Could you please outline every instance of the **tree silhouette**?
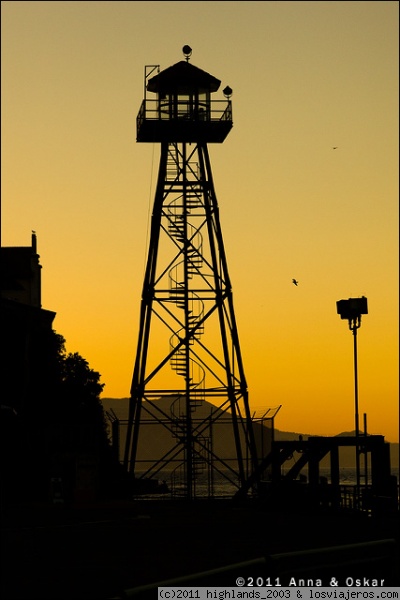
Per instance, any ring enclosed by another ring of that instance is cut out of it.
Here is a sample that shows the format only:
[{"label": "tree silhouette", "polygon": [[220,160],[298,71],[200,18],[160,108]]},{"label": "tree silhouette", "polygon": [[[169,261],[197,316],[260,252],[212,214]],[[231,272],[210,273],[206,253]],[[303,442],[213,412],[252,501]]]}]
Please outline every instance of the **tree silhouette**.
[{"label": "tree silhouette", "polygon": [[17,411],[17,431],[20,442],[20,450],[17,463],[13,466],[15,482],[22,481],[19,487],[25,487],[32,498],[45,500],[49,495],[52,479],[62,479],[66,500],[73,500],[79,463],[84,460],[96,470],[96,490],[101,493],[112,493],[111,489],[120,475],[120,466],[114,456],[109,438],[108,429],[100,396],[105,384],[100,383],[101,375],[90,367],[88,361],[76,352],[67,354],[65,338],[53,330],[41,330],[30,336],[29,352],[27,361],[29,374],[27,392]]},{"label": "tree silhouette", "polygon": [[99,397],[105,385],[99,382],[102,375],[90,368],[87,360],[78,353],[65,353],[65,339],[56,333],[58,340],[58,369],[60,378],[59,382],[60,392],[59,397],[60,401],[56,409],[64,423],[78,422],[82,425],[92,425],[98,427],[103,436],[107,437],[107,428],[105,422],[103,408]]},{"label": "tree silhouette", "polygon": [[100,383],[101,374],[90,368],[88,361],[76,352],[67,354],[65,346],[65,339],[60,335],[55,333],[55,344],[57,356],[56,367],[59,379],[56,400],[52,405],[52,423],[50,429],[57,434],[53,439],[51,447],[53,469],[62,471],[66,486],[73,486],[76,473],[76,461],[83,456],[90,457],[96,464],[97,487],[99,495],[112,495],[116,493],[122,473],[121,467],[116,459],[110,443],[108,428],[100,396],[105,384]]}]

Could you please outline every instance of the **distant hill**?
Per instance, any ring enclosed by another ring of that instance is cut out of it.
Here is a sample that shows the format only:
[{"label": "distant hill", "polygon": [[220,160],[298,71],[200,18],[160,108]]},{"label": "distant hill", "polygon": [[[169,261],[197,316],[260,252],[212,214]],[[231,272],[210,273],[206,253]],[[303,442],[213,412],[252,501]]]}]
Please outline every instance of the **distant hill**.
[{"label": "distant hill", "polygon": [[110,411],[110,410],[114,411],[119,420],[123,420],[128,419],[129,413],[129,398],[113,399],[115,398],[101,398],[102,403],[105,411]]},{"label": "distant hill", "polygon": [[[143,401],[141,412],[141,426],[137,449],[137,460],[145,470],[156,461],[170,468],[174,466],[171,462],[180,463],[183,459],[183,444],[178,442],[178,438],[182,439],[183,430],[181,426],[185,412],[182,397],[175,395],[169,395],[149,402]],[[227,464],[237,457],[236,441],[230,416],[218,407],[204,400],[191,415],[193,426],[199,428],[198,435],[204,444],[204,448],[212,448],[212,454],[215,460]],[[120,422],[119,432],[120,440],[120,455],[125,446],[129,408],[129,399],[111,399],[107,398],[102,400],[104,408],[111,421],[117,418]],[[265,454],[271,446],[272,436],[272,429],[267,424],[254,423],[254,435],[257,452]],[[243,449],[245,446],[244,431],[239,427],[239,436]]]},{"label": "distant hill", "polygon": [[[129,398],[113,399],[115,398],[100,398],[105,411],[110,414],[113,412],[120,421],[127,421],[129,414]],[[274,428],[274,437],[276,441],[294,440],[298,440],[301,435],[305,441],[309,437],[316,437],[308,433],[282,431]],[[344,468],[355,467],[354,449],[345,447],[340,449],[340,463]],[[393,470],[399,470],[399,444],[390,442],[391,464]],[[212,408],[215,410],[215,406],[213,406],[207,402],[204,402],[204,406],[199,416],[201,416]],[[337,433],[337,437],[350,436],[355,436],[355,431]],[[156,401],[165,403],[165,410],[169,410],[169,398]],[[321,463],[323,467],[325,463],[329,464],[326,459]]]}]

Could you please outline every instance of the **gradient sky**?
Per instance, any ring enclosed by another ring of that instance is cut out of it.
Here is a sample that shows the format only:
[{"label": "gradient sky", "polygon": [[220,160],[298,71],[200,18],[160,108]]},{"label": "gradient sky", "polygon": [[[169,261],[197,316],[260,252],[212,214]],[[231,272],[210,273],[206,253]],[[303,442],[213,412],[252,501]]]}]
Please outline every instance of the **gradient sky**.
[{"label": "gradient sky", "polygon": [[144,66],[159,64],[162,70],[183,59],[182,46],[189,43],[193,50],[191,62],[233,88],[233,128],[226,141],[209,147],[252,411],[282,405],[274,425],[281,430],[330,435],[354,429],[353,339],[347,323],[336,314],[336,300],[366,295],[369,308],[358,334],[359,399],[360,422],[366,412],[369,432],[398,442],[398,253],[398,69],[398,2],[239,2],[5,2],[1,3],[2,31],[2,246],[30,246],[31,230],[36,230],[42,271],[42,305],[57,313],[53,328],[66,338],[68,352],[79,352],[102,377],[105,397],[128,397],[137,343],[141,290],[147,249],[149,219],[158,169],[159,145],[136,144],[136,116],[143,98]]}]

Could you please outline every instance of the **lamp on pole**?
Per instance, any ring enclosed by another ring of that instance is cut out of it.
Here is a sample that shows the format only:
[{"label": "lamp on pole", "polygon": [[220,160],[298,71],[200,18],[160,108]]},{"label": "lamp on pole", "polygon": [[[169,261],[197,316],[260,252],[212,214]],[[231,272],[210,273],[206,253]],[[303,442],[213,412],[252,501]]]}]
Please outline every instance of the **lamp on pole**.
[{"label": "lamp on pole", "polygon": [[347,300],[341,300],[337,301],[337,312],[341,318],[348,320],[349,328],[353,333],[354,345],[354,369],[355,391],[355,425],[356,447],[356,477],[357,501],[359,501],[360,491],[360,463],[359,440],[359,419],[358,396],[358,376],[357,353],[357,331],[361,324],[361,314],[368,314],[367,298],[363,296],[360,298],[350,298]]}]

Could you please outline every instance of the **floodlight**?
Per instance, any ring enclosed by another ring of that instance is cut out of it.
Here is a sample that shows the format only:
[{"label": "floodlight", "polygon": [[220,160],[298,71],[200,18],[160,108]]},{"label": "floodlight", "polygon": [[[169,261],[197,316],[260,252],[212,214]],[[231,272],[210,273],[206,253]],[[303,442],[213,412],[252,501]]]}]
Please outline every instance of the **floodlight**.
[{"label": "floodlight", "polygon": [[232,95],[233,91],[232,90],[229,86],[226,86],[223,91],[223,94],[227,97],[225,98],[230,99]]}]

